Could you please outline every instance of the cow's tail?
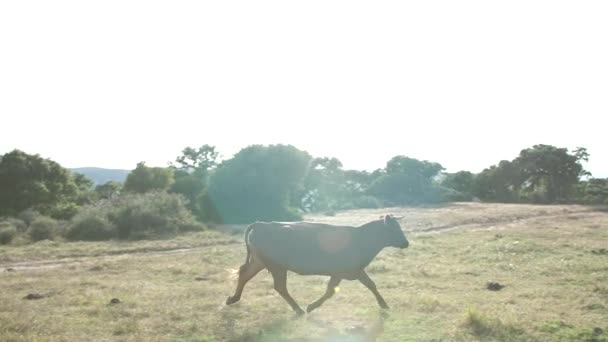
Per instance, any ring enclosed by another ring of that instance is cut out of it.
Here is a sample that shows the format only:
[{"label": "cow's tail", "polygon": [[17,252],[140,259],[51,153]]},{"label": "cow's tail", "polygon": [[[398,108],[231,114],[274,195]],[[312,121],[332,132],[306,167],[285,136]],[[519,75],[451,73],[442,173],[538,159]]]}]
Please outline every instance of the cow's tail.
[{"label": "cow's tail", "polygon": [[253,223],[246,228],[244,235],[244,238],[246,246],[246,250],[247,252],[245,262],[239,269],[235,269],[231,270],[231,278],[235,278],[242,272],[243,272],[251,261],[251,248],[249,244],[249,236],[254,225]]}]

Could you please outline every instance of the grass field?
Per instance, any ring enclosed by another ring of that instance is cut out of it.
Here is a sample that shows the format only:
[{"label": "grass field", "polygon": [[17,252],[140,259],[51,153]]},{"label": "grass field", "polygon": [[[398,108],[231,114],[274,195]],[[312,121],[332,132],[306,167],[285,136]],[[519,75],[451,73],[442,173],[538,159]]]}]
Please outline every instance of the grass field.
[{"label": "grass field", "polygon": [[[405,216],[401,221],[411,245],[407,250],[384,249],[367,269],[392,310],[379,310],[372,294],[357,282],[343,282],[338,293],[316,311],[297,319],[289,307],[273,289],[271,276],[263,271],[247,285],[241,302],[229,307],[223,304],[234,289],[234,280],[229,279],[229,269],[238,267],[244,260],[245,250],[241,235],[234,233],[243,227],[219,227],[229,233],[209,232],[189,235],[168,241],[80,243],[42,242],[27,246],[0,246],[0,341],[367,341],[371,340],[386,341],[608,341],[608,212],[597,208],[578,206],[543,206],[470,203],[421,208],[400,208],[339,212],[334,216],[310,215],[307,220],[341,224],[361,224],[386,213]],[[289,273],[288,289],[302,307],[324,294],[326,277],[302,276]],[[505,285],[501,291],[490,291],[485,286],[489,280]],[[39,295],[39,299],[24,299],[29,295]],[[111,304],[113,297],[121,302]]]}]

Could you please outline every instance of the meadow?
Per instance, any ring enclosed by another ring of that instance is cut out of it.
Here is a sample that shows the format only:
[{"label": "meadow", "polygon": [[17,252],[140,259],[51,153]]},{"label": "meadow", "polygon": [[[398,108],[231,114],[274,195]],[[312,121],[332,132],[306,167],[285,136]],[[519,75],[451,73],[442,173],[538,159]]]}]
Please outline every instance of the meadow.
[{"label": "meadow", "polygon": [[[601,207],[566,205],[523,205],[468,203],[455,203],[438,206],[341,211],[331,215],[307,215],[306,220],[338,224],[359,225],[387,213],[404,216],[400,222],[410,241],[410,248],[402,250],[386,248],[370,265],[367,270],[392,309],[380,310],[371,292],[357,282],[342,281],[339,292],[313,313],[298,318],[273,288],[271,275],[264,271],[248,283],[240,303],[230,306],[224,305],[226,298],[234,292],[235,280],[230,278],[230,271],[244,262],[243,226],[219,226],[205,232],[185,234],[171,240],[127,242],[70,242],[44,241],[22,246],[0,246],[0,341],[421,341],[608,341],[608,211]],[[327,278],[288,273],[288,289],[302,307],[323,295]],[[489,281],[505,286],[498,290],[487,289]]]}]

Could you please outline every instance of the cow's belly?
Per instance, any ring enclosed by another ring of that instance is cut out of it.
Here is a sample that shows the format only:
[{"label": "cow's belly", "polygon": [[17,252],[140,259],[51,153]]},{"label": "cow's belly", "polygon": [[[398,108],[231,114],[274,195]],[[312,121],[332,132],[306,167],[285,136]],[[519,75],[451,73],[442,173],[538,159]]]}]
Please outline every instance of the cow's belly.
[{"label": "cow's belly", "polygon": [[275,249],[274,250],[260,251],[264,259],[270,263],[279,265],[291,271],[301,275],[334,275],[338,273],[351,273],[361,269],[362,266],[356,253],[339,253],[331,254],[318,251],[311,252],[310,250],[305,250],[297,248],[291,248],[288,253],[284,253]]}]

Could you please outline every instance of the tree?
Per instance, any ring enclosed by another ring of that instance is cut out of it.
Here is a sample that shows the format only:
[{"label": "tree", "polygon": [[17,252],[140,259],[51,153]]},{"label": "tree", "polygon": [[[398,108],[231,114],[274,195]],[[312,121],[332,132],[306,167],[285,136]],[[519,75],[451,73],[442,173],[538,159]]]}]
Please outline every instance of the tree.
[{"label": "tree", "polygon": [[310,164],[310,168],[304,181],[303,186],[299,194],[298,202],[303,209],[307,211],[316,211],[334,209],[343,199],[344,193],[344,172],[342,169],[342,164],[337,158],[314,158]]},{"label": "tree", "polygon": [[368,191],[370,194],[386,200],[395,204],[414,204],[419,203],[434,202],[439,200],[439,194],[438,190],[433,183],[434,178],[444,169],[439,163],[418,160],[413,158],[402,156],[396,156],[387,162],[384,172],[375,172],[378,176],[371,185]]},{"label": "tree", "polygon": [[468,171],[459,171],[459,172],[447,174],[441,183],[442,186],[455,190],[464,194],[471,195],[473,192],[474,174]]},{"label": "tree", "polygon": [[211,175],[207,192],[201,200],[204,206],[205,217],[228,223],[246,223],[258,220],[291,220],[300,219],[299,215],[291,208],[290,203],[291,194],[298,189],[307,173],[311,158],[309,154],[290,145],[272,145],[268,146],[252,145],[241,150],[231,159],[224,161]]},{"label": "tree", "polygon": [[188,171],[195,170],[201,171],[202,170],[209,170],[217,166],[217,161],[219,157],[219,153],[215,150],[215,146],[205,144],[198,148],[187,147],[182,150],[182,155],[177,157],[176,160],[177,165],[172,165],[176,168]]},{"label": "tree", "polygon": [[171,187],[171,192],[177,193],[183,195],[188,201],[188,207],[197,217],[202,218],[202,212],[200,207],[201,197],[207,185],[209,173],[217,166],[219,155],[214,146],[207,145],[205,144],[198,148],[187,147],[182,150],[182,155],[176,158],[176,164],[171,165],[175,170],[175,181]]},{"label": "tree", "polygon": [[49,159],[43,159],[38,154],[31,155],[19,150],[14,150],[0,157],[0,215],[16,215],[20,212],[30,208],[44,214],[60,218],[68,218],[75,213],[74,210],[76,206],[87,201],[86,191],[90,191],[91,181],[79,174],[75,175],[57,163]]},{"label": "tree", "polygon": [[404,156],[396,156],[388,161],[385,169],[387,174],[409,174],[416,177],[420,177],[420,179],[430,180],[439,174],[444,168],[438,163],[426,161],[421,161],[417,159]]},{"label": "tree", "polygon": [[110,199],[115,197],[119,195],[121,191],[123,186],[120,182],[113,181],[109,181],[105,183],[97,186],[96,185],[95,192],[96,192],[98,197],[102,199]]},{"label": "tree", "polygon": [[580,188],[579,200],[583,203],[590,204],[608,204],[608,178],[604,179],[592,178],[586,181],[580,183]]},{"label": "tree", "polygon": [[507,160],[502,160],[498,165],[494,165],[484,170],[476,176],[472,186],[474,195],[483,200],[489,201],[506,202],[513,202],[519,200],[519,190],[522,184],[521,177],[521,173],[518,164]]},{"label": "tree", "polygon": [[150,167],[145,166],[145,162],[140,162],[134,170],[128,175],[124,185],[124,190],[129,192],[142,193],[159,190],[162,191],[166,191],[174,183],[174,171],[172,168]]},{"label": "tree", "polygon": [[568,148],[559,148],[549,145],[535,145],[531,148],[522,150],[519,155],[514,161],[521,171],[523,190],[525,195],[532,194],[541,197],[541,201],[551,202],[568,200],[573,191],[575,186],[583,176],[590,175],[582,166],[581,161],[587,161],[589,156],[585,148],[577,148],[572,153],[568,153]]}]

